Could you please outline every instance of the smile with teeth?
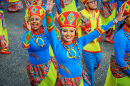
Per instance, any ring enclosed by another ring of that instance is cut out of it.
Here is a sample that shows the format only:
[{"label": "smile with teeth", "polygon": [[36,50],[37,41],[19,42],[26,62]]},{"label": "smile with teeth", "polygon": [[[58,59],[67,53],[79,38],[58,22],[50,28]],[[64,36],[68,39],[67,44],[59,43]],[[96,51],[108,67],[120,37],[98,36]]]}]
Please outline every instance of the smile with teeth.
[{"label": "smile with teeth", "polygon": [[35,29],[38,25],[39,24],[33,24],[33,26]]},{"label": "smile with teeth", "polygon": [[66,36],[66,39],[70,39],[71,37],[70,36]]}]

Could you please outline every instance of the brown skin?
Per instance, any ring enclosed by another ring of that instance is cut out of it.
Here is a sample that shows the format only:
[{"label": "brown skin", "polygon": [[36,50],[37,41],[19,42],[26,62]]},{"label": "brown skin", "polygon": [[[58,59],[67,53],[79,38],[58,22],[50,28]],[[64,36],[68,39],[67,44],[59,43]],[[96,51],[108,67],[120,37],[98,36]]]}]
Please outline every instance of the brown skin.
[{"label": "brown skin", "polygon": [[[95,0],[88,0],[87,4],[86,2],[85,5],[85,6],[90,12],[92,15],[95,11],[96,8],[97,10],[97,1]],[[94,1],[96,2],[91,2]]]},{"label": "brown skin", "polygon": [[129,27],[129,32],[130,30],[130,14],[125,20],[125,22]]},{"label": "brown skin", "polygon": [[75,29],[73,28],[65,28],[61,29],[61,33],[60,31],[61,35],[62,39],[63,39],[64,43],[68,44],[72,43],[75,37]]},{"label": "brown skin", "polygon": [[27,24],[27,30],[30,31],[31,31],[31,27],[32,29],[35,34],[38,34],[39,32],[40,27],[42,24],[42,22],[38,16],[32,16],[30,20],[30,22],[26,22]]}]

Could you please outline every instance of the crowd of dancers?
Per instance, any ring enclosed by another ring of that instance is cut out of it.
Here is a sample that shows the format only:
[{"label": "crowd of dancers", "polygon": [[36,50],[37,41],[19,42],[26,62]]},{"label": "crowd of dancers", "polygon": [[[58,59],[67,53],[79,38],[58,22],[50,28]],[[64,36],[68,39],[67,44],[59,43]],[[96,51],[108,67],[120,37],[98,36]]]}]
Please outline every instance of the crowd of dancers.
[{"label": "crowd of dancers", "polygon": [[[30,80],[31,86],[94,86],[94,78],[93,76],[95,71],[100,67],[102,58],[102,51],[100,47],[101,37],[103,33],[105,33],[105,37],[104,41],[109,43],[114,44],[114,51],[110,57],[110,62],[106,79],[104,86],[130,86],[130,47],[129,43],[130,41],[130,0],[84,0],[80,0],[83,4],[86,7],[80,11],[78,9],[77,0],[48,0],[44,4],[42,0],[24,0],[25,10],[25,15],[23,19],[23,26],[26,30],[22,37],[22,47],[28,51],[29,58],[28,59],[26,69]],[[7,10],[10,12],[15,12],[22,9],[23,7],[22,1],[18,0],[0,0],[1,3],[0,8],[0,53],[5,54],[11,54],[8,50],[9,43],[8,38],[7,29],[4,18],[4,14],[2,10],[3,8],[3,3],[7,3]],[[53,8],[58,10],[54,16],[52,10]],[[60,27],[61,28],[57,28],[55,23],[57,21]],[[100,10],[97,9],[97,4],[98,6],[99,2],[100,1]],[[115,29],[119,30],[115,33]],[[53,6],[56,5],[56,8]]]}]

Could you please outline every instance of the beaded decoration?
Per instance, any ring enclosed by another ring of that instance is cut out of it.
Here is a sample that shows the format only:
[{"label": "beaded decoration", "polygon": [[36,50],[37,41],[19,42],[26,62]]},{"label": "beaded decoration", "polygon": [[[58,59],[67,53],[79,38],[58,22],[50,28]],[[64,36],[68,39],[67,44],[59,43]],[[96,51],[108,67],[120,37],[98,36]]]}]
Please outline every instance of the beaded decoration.
[{"label": "beaded decoration", "polygon": [[130,35],[128,31],[129,27],[125,24],[123,27],[124,31],[124,33],[129,40],[130,40]]},{"label": "beaded decoration", "polygon": [[39,45],[37,42],[36,40],[35,42],[35,38],[34,40],[33,36],[38,39],[40,38],[40,40],[42,35],[38,37],[33,34],[32,37],[33,41],[40,47],[44,47],[46,45],[46,41],[45,32],[44,33],[45,44],[43,41],[43,45]]},{"label": "beaded decoration", "polygon": [[130,34],[126,31],[124,31],[124,33],[129,40],[130,40],[130,36],[129,38]]},{"label": "beaded decoration", "polygon": [[[76,59],[80,58],[81,53],[78,46],[77,42],[74,42],[73,48],[72,46],[71,48],[66,46],[62,40],[62,43],[64,47],[67,51],[71,57],[67,56],[70,58],[72,58]],[[75,47],[75,43],[77,47],[79,52],[79,56],[77,57],[76,57],[76,53],[73,49]],[[75,55],[75,56],[71,55],[70,51],[69,53],[70,48],[73,52],[74,51]]]}]

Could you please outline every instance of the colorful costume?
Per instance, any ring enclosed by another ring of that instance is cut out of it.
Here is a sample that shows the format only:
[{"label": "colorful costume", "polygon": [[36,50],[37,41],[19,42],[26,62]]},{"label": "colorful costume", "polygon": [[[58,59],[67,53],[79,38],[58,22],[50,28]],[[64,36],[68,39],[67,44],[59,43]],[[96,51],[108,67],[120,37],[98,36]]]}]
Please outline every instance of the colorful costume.
[{"label": "colorful costume", "polygon": [[7,2],[8,2],[7,7],[8,11],[10,12],[14,12],[22,9],[23,7],[22,1],[18,0],[3,0]]},{"label": "colorful costume", "polygon": [[77,11],[77,7],[76,6],[75,0],[55,0],[58,13],[59,14],[63,13],[61,12],[70,11]]},{"label": "colorful costume", "polygon": [[[5,23],[4,14],[2,10],[0,8],[0,40],[2,39],[6,40],[7,44],[7,48],[6,49],[2,49],[4,50],[7,51],[9,43],[8,37],[7,28]],[[0,44],[0,51],[2,48],[1,41]]]},{"label": "colorful costume", "polygon": [[[115,0],[101,0],[100,15],[101,13],[100,19],[101,17],[101,24],[104,25],[108,23],[109,21],[113,20],[116,16],[116,5]],[[108,39],[107,41],[106,39],[104,40],[110,43],[113,43],[112,39],[113,40],[114,33],[112,32],[115,31],[115,25],[113,26],[107,31],[106,32],[105,38],[106,36]]]},{"label": "colorful costume", "polygon": [[[42,26],[39,31],[41,32],[38,34],[33,33],[33,29],[32,31],[27,31],[23,34],[22,41],[23,45],[22,45],[24,49],[28,50],[29,58],[28,64],[26,68],[28,73],[28,76],[32,85],[33,86],[54,86],[56,81],[57,75],[57,73],[55,69],[56,69],[56,65],[55,63],[55,68],[52,62],[52,60],[54,61],[55,59],[50,57],[49,50],[49,46],[48,33],[47,29],[43,29]],[[43,8],[40,6],[36,5],[33,5],[28,8],[28,13],[29,19],[34,15],[38,16],[41,20],[42,22],[44,15],[45,17],[45,12]]]},{"label": "colorful costume", "polygon": [[[124,24],[124,25],[116,34],[114,38],[114,49],[115,51],[111,56],[110,62],[110,66],[109,66],[107,75],[105,85],[103,86],[130,86],[130,82],[129,84],[130,78],[130,30],[129,32],[130,27],[126,24]],[[129,10],[130,5],[130,1],[126,1],[122,6],[124,9],[125,7],[124,15],[130,15],[130,8]]]},{"label": "colorful costume", "polygon": [[[28,9],[31,5],[35,5],[35,3],[33,2],[28,2],[30,4],[25,4],[27,5],[25,11],[25,15],[23,21],[23,27],[26,29],[25,19],[29,20],[28,17]],[[45,16],[43,20],[43,26],[45,30],[46,28],[46,18]],[[44,3],[41,5],[44,10],[46,10],[46,4]],[[45,15],[46,16],[46,12]],[[27,3],[27,2],[26,2],[26,3]]]},{"label": "colorful costume", "polygon": [[[97,37],[104,32],[104,30],[108,29],[110,27],[114,24],[113,21],[109,22],[108,25],[104,26],[104,25],[98,28],[89,34],[76,39],[70,44],[65,44],[64,42],[57,39],[54,29],[54,25],[53,16],[49,14],[48,14],[46,18],[47,20],[47,28],[49,32],[50,43],[52,47],[54,54],[58,63],[58,78],[56,84],[56,86],[64,86],[62,85],[69,86],[67,85],[72,86],[88,86],[90,83],[88,79],[88,75],[86,70],[86,73],[83,68],[85,66],[84,64],[82,68],[82,66],[81,62],[82,58],[82,50],[84,46],[93,40]],[[61,29],[65,27],[70,28],[77,28],[77,26],[80,20],[80,14],[74,11],[66,11],[68,12],[61,13],[57,19],[59,24],[61,28]]]},{"label": "colorful costume", "polygon": [[[93,86],[94,84],[94,78],[93,80],[94,71],[100,66],[101,60],[101,49],[98,41],[97,38],[95,39],[83,47],[83,55],[85,62],[85,63],[87,67],[88,74],[91,81],[91,85]],[[84,36],[90,33],[95,30],[95,29],[101,25],[100,23],[101,23],[99,16],[99,12],[96,8],[94,15],[94,17],[92,17],[92,15],[86,7],[84,8],[86,9],[81,10],[80,12],[81,18],[81,22],[79,23],[81,23],[79,27],[78,28],[78,37]],[[81,0],[81,2],[85,4],[85,2],[86,4],[88,0]]]}]

